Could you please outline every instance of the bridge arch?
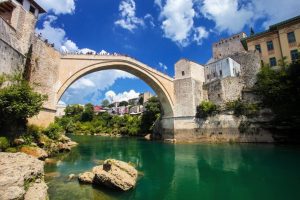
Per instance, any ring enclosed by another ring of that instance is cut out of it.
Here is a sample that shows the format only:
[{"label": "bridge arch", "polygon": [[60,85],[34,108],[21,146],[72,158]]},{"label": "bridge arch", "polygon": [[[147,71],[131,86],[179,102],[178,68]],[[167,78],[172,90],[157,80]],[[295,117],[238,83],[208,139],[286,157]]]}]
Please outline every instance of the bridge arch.
[{"label": "bridge arch", "polygon": [[65,55],[67,56],[62,56],[59,68],[59,72],[58,74],[59,78],[57,90],[57,102],[58,102],[67,89],[77,80],[86,75],[98,71],[107,70],[111,69],[115,69],[125,71],[136,76],[144,81],[156,92],[164,110],[163,117],[174,117],[174,91],[173,78],[170,77],[136,60],[129,57],[123,56],[111,56],[89,55]]}]

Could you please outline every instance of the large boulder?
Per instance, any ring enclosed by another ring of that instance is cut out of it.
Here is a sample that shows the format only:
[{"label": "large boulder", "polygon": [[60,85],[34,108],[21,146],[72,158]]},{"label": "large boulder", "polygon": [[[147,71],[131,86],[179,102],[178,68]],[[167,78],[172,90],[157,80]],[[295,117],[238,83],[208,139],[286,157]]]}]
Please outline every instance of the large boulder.
[{"label": "large boulder", "polygon": [[94,184],[97,184],[104,185],[111,188],[116,188],[121,190],[126,191],[134,187],[136,184],[138,173],[136,169],[127,163],[125,162],[112,159],[107,159],[109,160],[105,160],[103,165],[97,166],[93,168],[93,172],[95,175],[94,180]]},{"label": "large boulder", "polygon": [[39,159],[43,160],[48,157],[48,155],[46,151],[38,147],[28,146],[23,146],[20,150],[20,152],[22,152],[35,157]]},{"label": "large boulder", "polygon": [[13,200],[17,199],[32,200],[47,200],[47,187],[43,180],[44,172],[44,163],[41,161],[29,155],[22,153],[0,153],[0,200]]},{"label": "large boulder", "polygon": [[85,183],[92,184],[94,179],[95,174],[91,172],[85,172],[81,174],[79,174],[78,179],[81,183]]}]

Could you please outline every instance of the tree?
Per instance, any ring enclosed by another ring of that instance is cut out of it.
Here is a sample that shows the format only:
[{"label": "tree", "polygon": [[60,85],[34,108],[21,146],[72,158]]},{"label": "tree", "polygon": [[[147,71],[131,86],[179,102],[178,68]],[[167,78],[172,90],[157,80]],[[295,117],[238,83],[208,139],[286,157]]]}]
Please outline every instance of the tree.
[{"label": "tree", "polygon": [[143,113],[141,121],[141,131],[142,129],[143,133],[148,133],[146,132],[152,131],[153,127],[154,124],[157,119],[160,118],[162,110],[160,102],[157,97],[151,97],[145,106],[145,110]]},{"label": "tree", "polygon": [[65,110],[66,116],[70,116],[81,115],[84,109],[83,106],[76,104],[74,105],[68,105]]},{"label": "tree", "polygon": [[202,102],[201,102],[199,106],[197,106],[196,114],[196,118],[207,118],[209,116],[215,115],[218,111],[219,110],[217,105],[216,105],[212,102],[208,101],[204,101]]},{"label": "tree", "polygon": [[262,67],[261,71],[257,74],[257,82],[254,88],[256,94],[261,97],[263,106],[266,107],[271,108],[275,116],[274,122],[278,125],[282,124],[287,125],[293,128],[300,129],[300,90],[300,62],[298,61],[287,66],[283,66],[279,69],[273,69],[269,67]]},{"label": "tree", "polygon": [[83,122],[92,121],[94,116],[94,108],[92,104],[89,103],[84,106],[84,110],[82,114],[81,115],[81,121]]},{"label": "tree", "polygon": [[21,75],[16,75],[12,76],[7,76],[1,79],[0,87],[6,80],[9,85],[0,89],[0,127],[3,128],[8,127],[12,128],[17,125],[20,126],[25,126],[28,118],[32,117],[40,112],[44,101],[47,99],[47,95],[42,95],[34,91],[27,81],[23,79]]},{"label": "tree", "polygon": [[102,101],[101,105],[104,107],[108,107],[110,103],[107,99],[106,99]]}]

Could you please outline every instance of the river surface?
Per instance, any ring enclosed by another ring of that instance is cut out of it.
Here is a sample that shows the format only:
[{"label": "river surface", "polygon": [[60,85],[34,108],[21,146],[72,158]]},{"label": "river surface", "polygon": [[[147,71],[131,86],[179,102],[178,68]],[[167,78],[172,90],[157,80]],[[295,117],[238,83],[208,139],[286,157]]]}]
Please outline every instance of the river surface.
[{"label": "river surface", "polygon": [[[220,199],[225,200],[263,200],[270,199],[275,200],[280,199],[285,200],[289,199],[294,200],[300,199],[300,148],[296,146],[257,145],[251,144],[179,144],[175,145],[132,138],[113,138],[94,136],[72,136],[73,140],[80,144],[69,153],[59,156],[60,162],[45,165],[45,169],[49,195],[51,200],[87,200],[124,199],[161,200],[182,199],[186,200],[193,199],[203,200],[207,199],[216,200]],[[128,192],[117,192],[112,190],[80,184],[75,180],[68,181],[68,174],[77,174],[90,170],[100,162],[108,158],[112,158],[134,163],[140,174],[136,188]]]}]

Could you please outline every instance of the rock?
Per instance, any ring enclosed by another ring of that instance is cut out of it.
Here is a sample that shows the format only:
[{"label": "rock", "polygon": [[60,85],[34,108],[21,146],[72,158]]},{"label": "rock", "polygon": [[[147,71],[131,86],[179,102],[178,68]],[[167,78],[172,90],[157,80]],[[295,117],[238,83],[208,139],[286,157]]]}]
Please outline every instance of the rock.
[{"label": "rock", "polygon": [[25,140],[21,138],[16,138],[13,143],[18,146],[21,145],[25,144]]},{"label": "rock", "polygon": [[24,146],[20,149],[20,152],[22,152],[35,157],[39,159],[43,160],[48,157],[48,155],[46,151],[38,147]]},{"label": "rock", "polygon": [[104,164],[93,168],[93,172],[95,175],[94,179],[94,183],[97,184],[104,185],[111,188],[116,188],[121,190],[126,191],[132,188],[136,185],[136,181],[138,176],[138,173],[136,169],[127,163],[125,162],[112,159],[107,159],[109,160],[105,160]]},{"label": "rock", "polygon": [[92,184],[94,179],[95,174],[91,172],[85,172],[81,174],[79,174],[78,179],[81,183],[87,183]]},{"label": "rock", "polygon": [[164,142],[169,143],[176,143],[176,139],[165,139]]},{"label": "rock", "polygon": [[39,182],[41,183],[35,183],[30,186],[27,191],[25,195],[25,196],[24,200],[44,200],[48,199],[47,188],[48,188],[44,181]]},{"label": "rock", "polygon": [[56,178],[61,176],[60,172],[48,172],[50,173],[46,173],[45,176],[49,178]]},{"label": "rock", "polygon": [[68,177],[68,179],[69,181],[75,178],[77,176],[74,174],[70,174]]},{"label": "rock", "polygon": [[151,140],[151,134],[147,134],[144,138],[147,140]]},{"label": "rock", "polygon": [[72,148],[65,143],[59,142],[58,144],[58,148],[60,152],[68,151],[72,150],[70,149]]},{"label": "rock", "polygon": [[64,135],[62,135],[58,140],[63,143],[66,143],[71,142],[71,139],[68,137]]},{"label": "rock", "polygon": [[[44,163],[41,161],[31,156],[24,153],[0,153],[0,200],[13,200],[17,199],[34,200],[36,199],[45,200],[47,199],[47,187],[41,179],[44,175]],[[35,198],[31,195],[33,189],[35,194],[46,194],[39,197],[40,198]],[[31,182],[30,180],[40,180],[40,183]],[[25,197],[27,196],[26,189],[28,189],[27,191],[30,198]],[[35,184],[44,184],[38,186]]]},{"label": "rock", "polygon": [[57,164],[58,161],[56,159],[50,158],[46,158],[45,161],[45,163],[50,164]]}]

